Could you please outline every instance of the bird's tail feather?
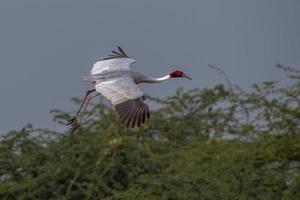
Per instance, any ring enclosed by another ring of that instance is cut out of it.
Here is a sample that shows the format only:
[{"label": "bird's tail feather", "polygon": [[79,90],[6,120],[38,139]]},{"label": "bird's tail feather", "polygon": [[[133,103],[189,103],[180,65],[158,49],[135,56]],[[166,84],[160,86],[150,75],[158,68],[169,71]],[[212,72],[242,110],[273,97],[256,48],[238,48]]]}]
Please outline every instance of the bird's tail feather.
[{"label": "bird's tail feather", "polygon": [[81,79],[85,81],[89,81],[90,82],[91,81],[91,77],[81,77]]},{"label": "bird's tail feather", "polygon": [[96,83],[96,82],[95,78],[94,78],[90,76],[85,76],[87,77],[81,77],[82,80],[87,81],[91,83]]}]

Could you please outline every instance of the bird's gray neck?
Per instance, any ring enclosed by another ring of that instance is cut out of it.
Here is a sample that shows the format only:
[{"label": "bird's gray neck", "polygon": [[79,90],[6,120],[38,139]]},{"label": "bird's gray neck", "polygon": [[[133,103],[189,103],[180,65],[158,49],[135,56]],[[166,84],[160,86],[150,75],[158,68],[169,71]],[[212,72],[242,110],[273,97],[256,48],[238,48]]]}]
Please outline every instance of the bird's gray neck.
[{"label": "bird's gray neck", "polygon": [[157,83],[165,81],[171,78],[170,75],[165,75],[165,76],[157,78],[148,77],[144,77],[144,79],[140,82],[147,83]]}]

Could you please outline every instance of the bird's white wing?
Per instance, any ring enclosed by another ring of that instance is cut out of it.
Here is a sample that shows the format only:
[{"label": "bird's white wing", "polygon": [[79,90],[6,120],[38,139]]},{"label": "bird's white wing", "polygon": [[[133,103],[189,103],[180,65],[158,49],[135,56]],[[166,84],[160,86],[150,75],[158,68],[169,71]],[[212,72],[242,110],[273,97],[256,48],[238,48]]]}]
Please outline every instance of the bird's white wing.
[{"label": "bird's white wing", "polygon": [[116,105],[130,99],[134,99],[142,97],[144,93],[143,92],[136,84],[131,77],[119,77],[121,78],[117,78],[110,80],[101,82],[95,85],[96,90],[109,100],[110,100],[113,105]]},{"label": "bird's white wing", "polygon": [[121,119],[122,123],[129,127],[134,127],[136,124],[138,127],[145,122],[146,118],[150,117],[149,109],[147,105],[143,102],[144,98],[142,90],[137,86],[131,77],[124,77],[122,78],[118,78],[111,80],[101,82],[95,85],[96,90],[108,99],[115,107]]},{"label": "bird's white wing", "polygon": [[93,67],[91,71],[91,75],[95,75],[99,74],[104,71],[117,70],[129,70],[130,65],[136,62],[135,61],[135,60],[128,57],[127,55],[121,47],[117,47],[119,48],[115,51],[112,51],[112,54],[108,56],[108,57],[94,63]]},{"label": "bird's white wing", "polygon": [[135,60],[130,58],[114,58],[110,59],[106,59],[98,61],[94,64],[92,69],[91,71],[91,75],[95,75],[99,74],[104,71],[109,70],[129,70],[131,64],[135,63]]}]

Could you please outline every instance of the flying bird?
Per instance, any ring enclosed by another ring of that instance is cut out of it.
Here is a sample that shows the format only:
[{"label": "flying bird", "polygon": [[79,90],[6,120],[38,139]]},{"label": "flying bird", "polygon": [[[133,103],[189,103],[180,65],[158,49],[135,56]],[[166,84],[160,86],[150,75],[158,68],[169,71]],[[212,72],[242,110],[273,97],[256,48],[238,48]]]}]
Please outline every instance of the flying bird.
[{"label": "flying bird", "polygon": [[115,109],[118,113],[121,121],[127,128],[136,126],[139,127],[146,121],[146,118],[150,118],[150,115],[148,106],[144,101],[145,99],[143,91],[139,88],[138,84],[143,83],[158,83],[174,78],[186,78],[191,80],[191,78],[179,70],[174,71],[164,76],[157,78],[148,77],[140,73],[135,71],[130,68],[136,61],[128,56],[119,46],[117,51],[112,51],[112,54],[105,58],[94,63],[89,76],[82,78],[94,84],[95,89],[87,91],[78,111],[76,115],[69,120],[67,124],[71,126],[71,132],[75,131],[79,126],[90,100],[95,97],[101,94],[102,95],[111,102]]}]

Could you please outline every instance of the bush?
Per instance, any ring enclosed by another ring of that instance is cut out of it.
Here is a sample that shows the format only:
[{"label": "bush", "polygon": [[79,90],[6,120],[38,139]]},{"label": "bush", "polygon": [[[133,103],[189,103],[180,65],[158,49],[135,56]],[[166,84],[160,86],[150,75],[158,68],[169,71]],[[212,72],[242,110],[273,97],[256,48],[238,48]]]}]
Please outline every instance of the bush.
[{"label": "bush", "polygon": [[[160,105],[160,109],[153,111],[151,120],[143,128],[127,130],[121,125],[115,112],[103,103],[93,105],[80,129],[73,135],[42,129],[36,129],[29,125],[18,131],[12,131],[4,135],[0,143],[0,199],[7,199],[198,199],[300,199],[300,137],[299,133],[300,123],[300,72],[291,68],[277,65],[288,73],[292,81],[290,85],[281,87],[275,81],[254,84],[251,91],[246,92],[230,83],[226,86],[220,85],[210,88],[185,91],[179,88],[175,95],[163,100],[149,97],[150,100]],[[59,123],[65,123],[71,114],[58,110],[54,110],[54,119]],[[76,103],[79,99],[73,99]]]}]

